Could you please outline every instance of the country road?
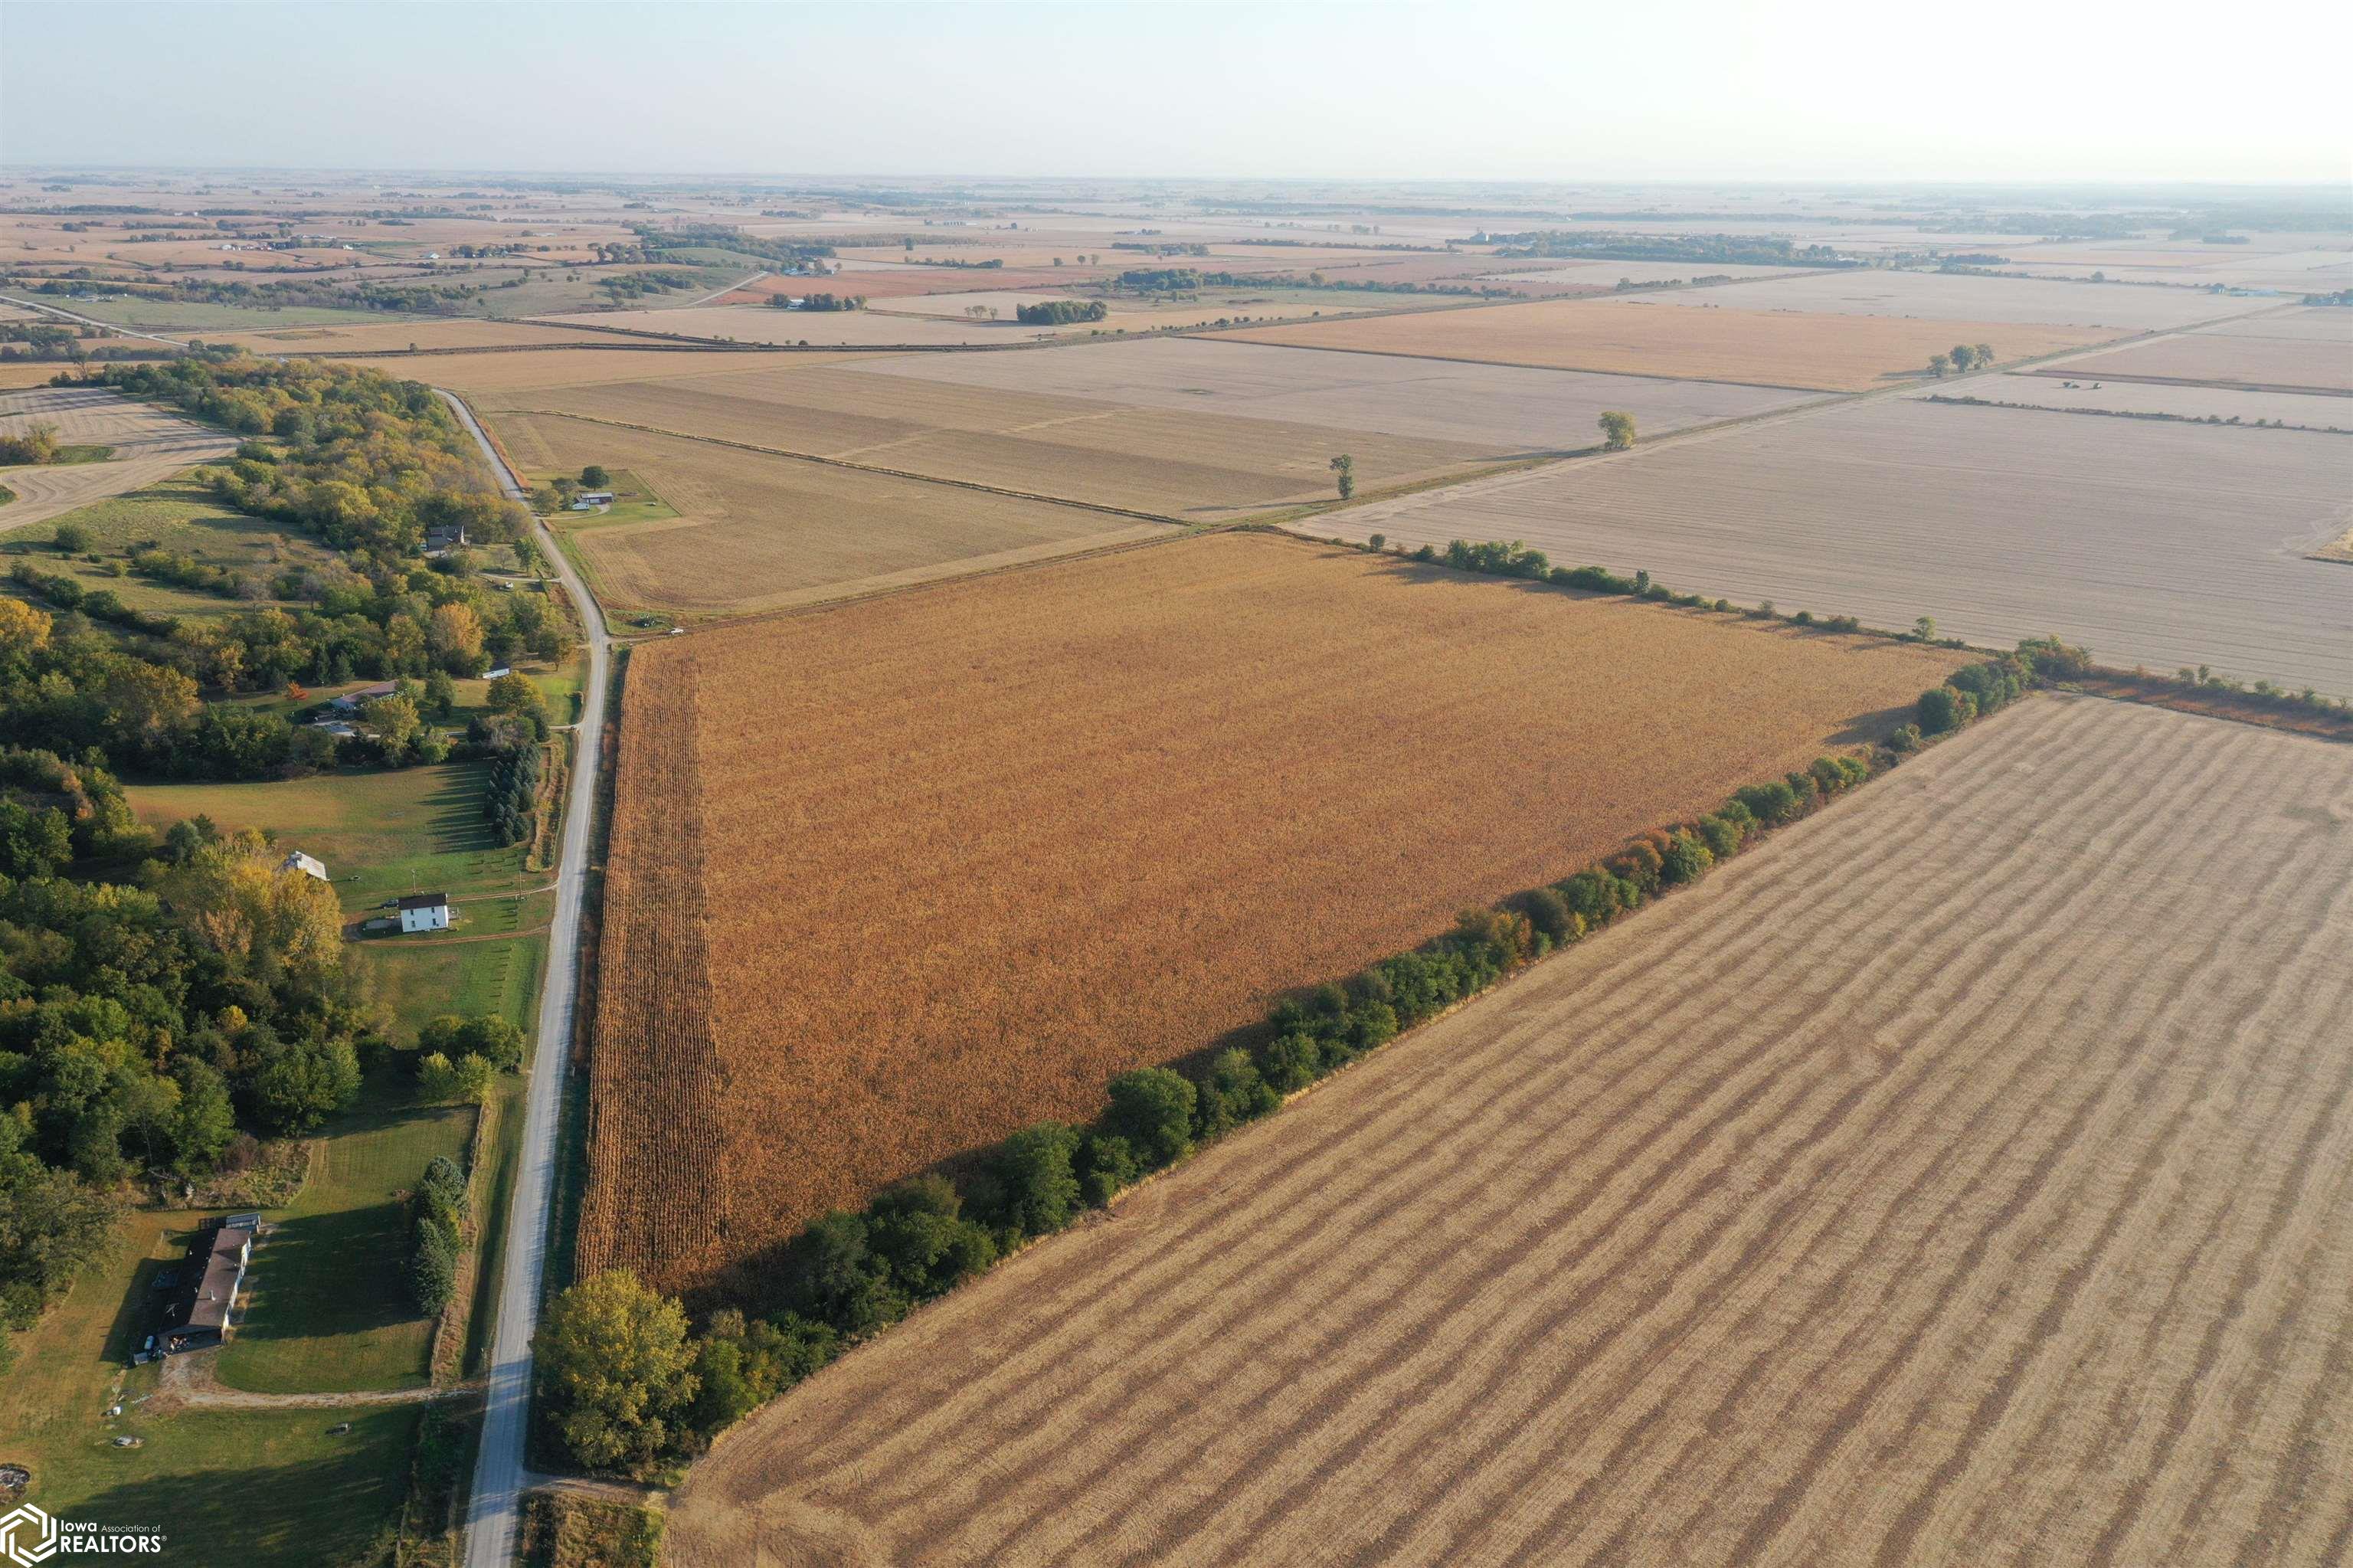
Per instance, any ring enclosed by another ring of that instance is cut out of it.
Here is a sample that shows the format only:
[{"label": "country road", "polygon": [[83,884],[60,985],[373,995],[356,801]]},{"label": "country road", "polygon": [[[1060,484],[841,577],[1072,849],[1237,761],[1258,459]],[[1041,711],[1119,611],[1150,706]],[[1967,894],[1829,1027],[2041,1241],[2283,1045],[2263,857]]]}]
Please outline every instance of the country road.
[{"label": "country road", "polygon": [[[589,662],[559,861],[557,898],[527,1098],[522,1154],[502,1256],[481,1436],[465,1532],[464,1568],[507,1568],[514,1557],[521,1496],[533,1480],[525,1465],[525,1446],[533,1372],[532,1342],[540,1305],[555,1182],[556,1150],[563,1089],[579,996],[580,937],[611,649],[600,609],[543,523],[536,526],[543,554],[580,609]],[[526,491],[460,397],[436,388],[477,440],[511,499],[522,500]]]}]

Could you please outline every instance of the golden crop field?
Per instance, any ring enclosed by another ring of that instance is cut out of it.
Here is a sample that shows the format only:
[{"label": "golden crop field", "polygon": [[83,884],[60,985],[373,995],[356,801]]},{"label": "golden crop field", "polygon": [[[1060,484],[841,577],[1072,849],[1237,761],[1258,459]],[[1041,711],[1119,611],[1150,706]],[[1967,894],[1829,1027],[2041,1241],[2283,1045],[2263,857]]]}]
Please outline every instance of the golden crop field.
[{"label": "golden crop field", "polygon": [[626,694],[593,1066],[590,1189],[581,1227],[580,1266],[628,1264],[666,1289],[702,1284],[820,1213],[1041,1117],[1089,1118],[1117,1070],[1179,1059],[1259,1017],[1279,992],[1335,978],[1445,930],[1460,909],[1568,874],[1648,827],[1709,810],[1733,789],[1883,732],[1965,655],[1525,587],[1267,535],[1193,538],[650,644],[634,653]]},{"label": "golden crop field", "polygon": [[1247,329],[1222,335],[1261,343],[1490,363],[1725,381],[1818,390],[1858,391],[1925,371],[1929,357],[1959,343],[1991,343],[2004,363],[2113,340],[2116,331],[2071,326],[1715,308],[1615,300],[1531,302]]},{"label": "golden crop field", "polygon": [[[1128,407],[1113,401],[997,389],[840,366],[786,366],[746,374],[720,360],[716,376],[515,392],[490,397],[485,406],[566,414],[728,440],[1171,518],[1210,520],[1288,501],[1329,497],[1332,457],[1351,454],[1360,488],[1459,471],[1521,455],[1520,446],[1392,436],[1188,408]],[[1052,351],[1092,355],[1107,347]]]},{"label": "golden crop field", "polygon": [[1682,892],[1418,1033],[861,1347],[724,1436],[671,1499],[665,1551],[677,1568],[786,1563],[1060,1563],[1696,1564],[1767,1568],[2033,1564],[2341,1565],[2353,1538],[2353,776],[2340,745],[2092,697],[2042,696],[1982,724]]},{"label": "golden crop field", "polygon": [[1169,525],[1084,508],[760,453],[560,417],[493,414],[490,422],[513,461],[533,472],[575,471],[590,462],[633,471],[681,515],[649,523],[558,524],[572,539],[607,608],[689,616],[738,616],[1167,534]]}]

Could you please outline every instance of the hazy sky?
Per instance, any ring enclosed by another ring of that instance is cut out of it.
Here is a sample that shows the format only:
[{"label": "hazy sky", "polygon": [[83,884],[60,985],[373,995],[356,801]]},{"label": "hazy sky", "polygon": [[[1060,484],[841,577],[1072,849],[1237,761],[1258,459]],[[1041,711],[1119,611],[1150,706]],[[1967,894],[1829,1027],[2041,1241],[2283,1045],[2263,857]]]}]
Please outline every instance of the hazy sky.
[{"label": "hazy sky", "polygon": [[2353,180],[2352,5],[2280,0],[2254,19],[2212,6],[2081,0],[1983,0],[1936,8],[1891,0],[1669,0],[1660,5],[783,4],[111,4],[104,0],[0,0],[0,163],[554,171],[1514,178]]}]

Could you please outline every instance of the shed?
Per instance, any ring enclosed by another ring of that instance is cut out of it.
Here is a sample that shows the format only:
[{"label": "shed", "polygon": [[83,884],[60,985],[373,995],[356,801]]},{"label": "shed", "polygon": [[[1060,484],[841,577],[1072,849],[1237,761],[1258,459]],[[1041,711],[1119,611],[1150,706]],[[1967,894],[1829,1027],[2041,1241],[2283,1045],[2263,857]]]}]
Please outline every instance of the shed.
[{"label": "shed", "polygon": [[249,1263],[254,1229],[239,1224],[217,1224],[200,1234],[189,1247],[185,1270],[185,1282],[164,1315],[162,1346],[168,1354],[220,1344],[227,1335],[237,1298]]},{"label": "shed", "polygon": [[448,929],[450,924],[450,907],[446,894],[437,892],[403,896],[396,903],[401,929],[405,933]]},{"label": "shed", "polygon": [[314,857],[296,849],[278,866],[280,873],[301,873],[324,882],[330,880],[327,871],[322,863]]}]

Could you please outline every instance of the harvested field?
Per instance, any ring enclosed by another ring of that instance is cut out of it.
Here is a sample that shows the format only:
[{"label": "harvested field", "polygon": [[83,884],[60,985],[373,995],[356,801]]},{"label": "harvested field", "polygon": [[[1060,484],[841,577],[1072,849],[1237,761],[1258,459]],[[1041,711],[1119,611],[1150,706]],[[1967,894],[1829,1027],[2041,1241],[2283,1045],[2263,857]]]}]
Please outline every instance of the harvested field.
[{"label": "harvested field", "polygon": [[[1749,310],[1786,310],[1815,313],[2106,328],[2116,334],[2179,328],[2274,307],[2276,302],[2180,290],[2026,279],[1866,270],[1829,271],[1660,294],[1657,302]],[[2015,357],[1998,337],[1992,344],[2002,358]]]},{"label": "harvested field", "polygon": [[[1283,287],[1200,289],[1189,299],[1162,300],[1127,296],[1105,297],[1108,317],[1102,322],[1072,323],[1058,329],[1063,335],[1083,337],[1094,333],[1141,332],[1230,323],[1304,319],[1413,308],[1417,301],[1381,293]],[[1084,302],[1091,297],[1080,291],[1043,289],[1028,291],[1000,291],[937,294],[885,301],[877,309],[882,313],[959,319],[971,307],[998,311],[1002,323],[1016,323],[1018,308],[1065,298]]]},{"label": "harvested field", "polygon": [[1459,908],[1567,874],[1650,824],[1689,817],[1742,784],[1885,730],[1961,655],[1521,587],[1262,535],[1218,535],[658,643],[633,655],[623,728],[592,1084],[592,1183],[580,1239],[582,1267],[627,1263],[669,1289],[703,1284],[820,1213],[1045,1116],[1090,1117],[1116,1070],[1180,1058],[1258,1019],[1278,992],[1339,976],[1446,929]]},{"label": "harvested field", "polygon": [[2268,313],[2211,327],[2201,335],[2239,336],[2321,342],[2353,347],[2353,310],[2338,307],[2311,307]]},{"label": "harvested field", "polygon": [[1238,331],[1222,336],[1266,344],[1821,390],[1860,390],[1924,371],[1930,355],[1962,341],[1995,343],[2002,360],[2014,360],[2094,344],[2116,334],[2094,329],[1960,321],[1918,321],[1883,317],[1680,308],[1644,298],[1533,302]]},{"label": "harvested field", "polygon": [[193,464],[230,453],[237,442],[227,434],[103,389],[90,387],[44,387],[0,393],[0,433],[16,434],[36,424],[54,425],[62,445],[111,445],[115,453],[108,461],[0,468],[0,482],[18,498],[0,508],[0,533],[50,520],[96,501],[143,489]]},{"label": "harvested field", "polygon": [[737,616],[1161,535],[1167,525],[1086,509],[1006,496],[554,417],[492,415],[491,425],[518,465],[534,471],[572,471],[592,461],[633,471],[681,514],[674,521],[566,527],[564,533],[608,609],[698,616]]},{"label": "harvested field", "polygon": [[2129,376],[2191,384],[2249,385],[2274,390],[2312,389],[2325,392],[2353,393],[2353,354],[2345,343],[2322,335],[2257,335],[2247,330],[2235,333],[2200,332],[2163,338],[2068,361],[2053,368],[2071,377]]},{"label": "harvested field", "polygon": [[2049,631],[2090,646],[2105,663],[2170,673],[2185,664],[2353,695],[2353,601],[2337,569],[2302,559],[2304,552],[2345,529],[2353,486],[2353,440],[1929,403],[1900,397],[1792,416],[1774,422],[1355,508],[1314,519],[1318,534],[1382,532],[1399,543],[1514,537],[1565,561],[1649,569],[1671,587],[1904,628],[1928,613],[1945,633],[2002,646]]},{"label": "harvested field", "polygon": [[712,376],[724,372],[810,367],[864,355],[740,352],[687,348],[620,346],[624,340],[606,339],[616,345],[474,355],[425,355],[393,366],[374,366],[474,397],[492,398],[517,389]]},{"label": "harvested field", "polygon": [[666,1551],[678,1568],[794,1563],[1765,1565],[2342,1563],[2353,1522],[2353,773],[2332,744],[2094,698],[2042,697],[1957,738],[1671,899],[1353,1069],[1304,1099],[859,1349],[723,1439],[672,1499]]},{"label": "harvested field", "polygon": [[[1008,320],[993,323],[950,322],[864,311],[807,312],[780,310],[772,307],[715,304],[659,310],[596,313],[575,318],[582,323],[652,334],[745,343],[827,345],[934,345],[1020,344],[1068,334],[1072,328],[1023,327]],[[539,318],[555,324],[572,324],[566,316]]]},{"label": "harvested field", "polygon": [[2108,380],[2094,389],[2098,377],[2063,366],[2038,374],[2016,374],[1972,380],[1954,388],[1951,395],[1978,397],[1999,402],[2044,407],[2175,415],[2202,419],[2277,420],[2311,429],[2353,430],[2353,398],[2330,395],[2270,391],[2223,386]]},{"label": "harvested field", "polygon": [[[1222,415],[1200,408],[1142,408],[1072,397],[1025,394],[824,366],[493,395],[522,407],[827,457],[861,465],[1176,518],[1209,520],[1289,501],[1331,495],[1330,458],[1349,452],[1362,487],[1473,470],[1520,454],[1519,449],[1379,435]],[[910,356],[883,358],[883,366],[913,366]]]},{"label": "harvested field", "polygon": [[1598,441],[1596,421],[1603,409],[1630,410],[1643,431],[1655,433],[1785,408],[1805,400],[1806,394],[1720,384],[1591,375],[1503,366],[1467,366],[1399,356],[1341,355],[1199,338],[1166,337],[1088,346],[1049,357],[1023,355],[908,356],[860,364],[859,374],[928,380],[1018,393],[1053,393],[1120,404],[1207,411],[1229,416],[1529,450],[1577,449]]}]

